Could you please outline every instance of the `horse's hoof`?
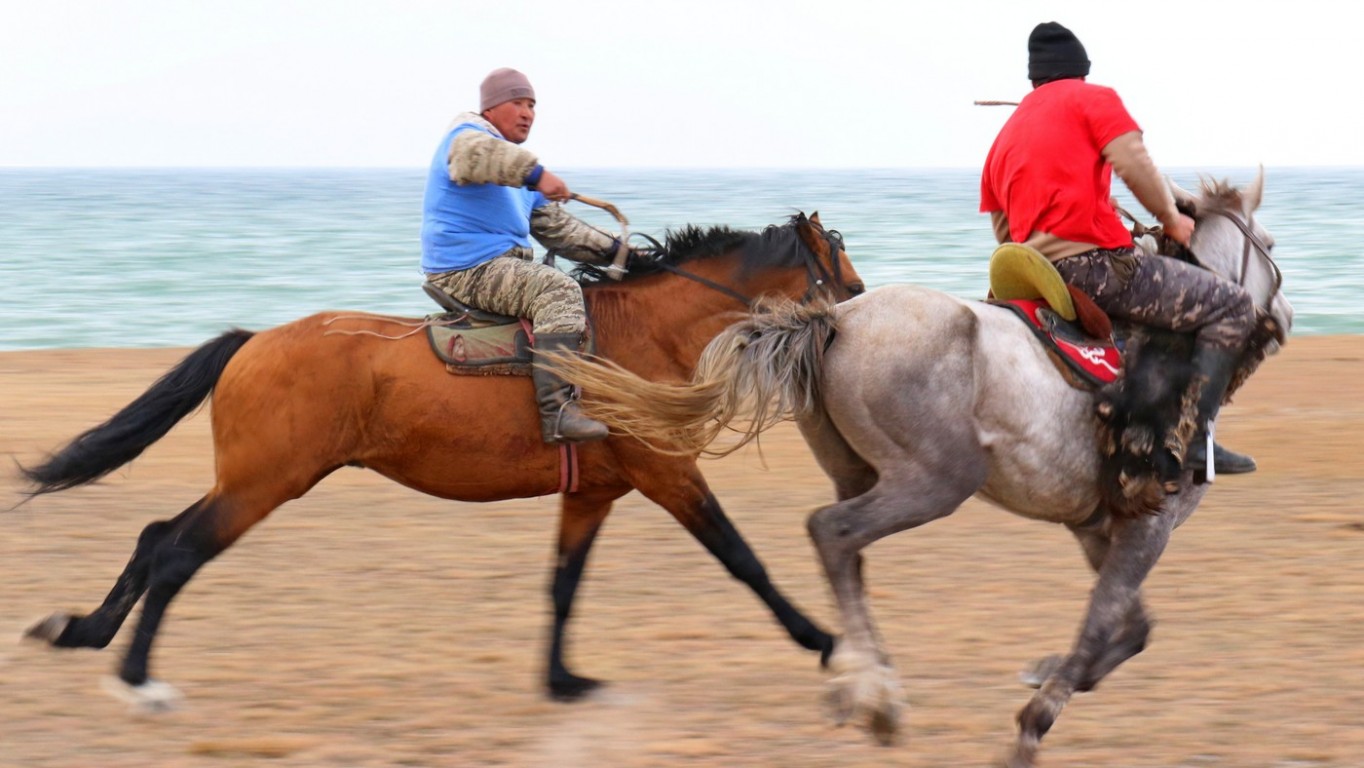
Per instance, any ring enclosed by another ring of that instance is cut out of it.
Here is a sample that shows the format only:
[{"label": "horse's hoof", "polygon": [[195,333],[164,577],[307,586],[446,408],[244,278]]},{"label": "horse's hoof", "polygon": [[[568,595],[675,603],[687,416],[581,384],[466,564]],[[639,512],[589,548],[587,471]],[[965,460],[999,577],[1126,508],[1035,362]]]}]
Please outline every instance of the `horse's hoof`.
[{"label": "horse's hoof", "polygon": [[846,686],[831,682],[827,687],[821,700],[821,707],[828,719],[836,726],[841,727],[849,720],[853,713],[855,707],[851,690]]},{"label": "horse's hoof", "polygon": [[886,708],[880,709],[872,713],[868,727],[869,731],[880,746],[890,746],[894,744],[899,730],[899,724],[901,713],[901,706],[897,703]]},{"label": "horse's hoof", "polygon": [[74,618],[72,615],[62,612],[57,612],[30,627],[24,632],[22,639],[45,643],[49,645],[55,646],[59,638]]},{"label": "horse's hoof", "polygon": [[1034,747],[1026,747],[1020,745],[1004,760],[999,764],[1001,768],[1035,768],[1036,764],[1035,760],[1036,750]]},{"label": "horse's hoof", "polygon": [[174,687],[167,683],[157,680],[149,679],[140,685],[134,686],[117,677],[109,676],[101,680],[101,688],[110,695],[128,704],[133,714],[155,714],[173,711],[183,706],[184,696]]},{"label": "horse's hoof", "polygon": [[1043,658],[1034,663],[1031,668],[1019,672],[1019,680],[1025,685],[1034,689],[1039,689],[1059,668],[1064,660],[1063,656],[1054,654]]},{"label": "horse's hoof", "polygon": [[837,725],[841,725],[854,718],[866,727],[879,744],[888,745],[894,743],[905,704],[904,695],[893,668],[884,663],[858,664],[859,658],[853,655],[834,659],[834,667],[845,669],[829,681],[823,699],[823,708],[827,716]]},{"label": "horse's hoof", "polygon": [[569,675],[549,682],[549,695],[554,700],[562,702],[571,702],[580,700],[604,685],[601,681],[595,679],[573,675]]}]

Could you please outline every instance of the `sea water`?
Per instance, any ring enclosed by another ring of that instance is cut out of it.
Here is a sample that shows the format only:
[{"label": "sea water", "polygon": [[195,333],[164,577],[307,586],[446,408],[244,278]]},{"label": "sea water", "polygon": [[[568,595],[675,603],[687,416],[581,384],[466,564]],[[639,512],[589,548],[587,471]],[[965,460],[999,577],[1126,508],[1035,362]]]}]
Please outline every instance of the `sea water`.
[{"label": "sea water", "polygon": [[[358,310],[418,317],[436,308],[420,290],[419,237],[424,171],[417,169],[0,169],[0,349],[193,346],[231,327],[261,330],[319,310]],[[841,230],[854,264],[869,286],[911,282],[966,298],[982,298],[993,240],[988,217],[979,213],[977,170],[567,170],[558,171],[574,191],[614,203],[630,220],[631,230],[661,238],[667,230],[690,225],[759,229],[800,211],[819,214],[826,227]],[[1364,315],[1355,306],[1364,284],[1364,169],[1270,168],[1258,218],[1273,234],[1287,294],[1296,311],[1294,334],[1364,334]],[[601,210],[570,202],[569,211],[614,232],[619,226]],[[1255,169],[1211,169],[1202,173],[1243,185],[1254,179]],[[1171,174],[1184,188],[1196,189],[1199,173],[1176,170]],[[1125,208],[1137,213],[1140,206],[1119,194]]]}]

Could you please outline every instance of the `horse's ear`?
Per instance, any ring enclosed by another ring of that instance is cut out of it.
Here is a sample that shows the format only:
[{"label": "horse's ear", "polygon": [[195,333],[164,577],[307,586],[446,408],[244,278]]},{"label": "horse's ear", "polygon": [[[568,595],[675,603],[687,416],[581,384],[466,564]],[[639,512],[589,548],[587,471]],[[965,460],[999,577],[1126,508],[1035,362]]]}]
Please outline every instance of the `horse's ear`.
[{"label": "horse's ear", "polygon": [[1243,193],[1244,199],[1247,206],[1246,213],[1253,213],[1260,205],[1262,201],[1264,182],[1264,168],[1262,164],[1259,167],[1256,179]]},{"label": "horse's ear", "polygon": [[1197,209],[1197,198],[1193,195],[1176,184],[1168,175],[1165,179],[1167,185],[1171,192],[1176,204],[1177,209],[1186,215],[1194,216]]},{"label": "horse's ear", "polygon": [[814,224],[822,227],[817,210],[810,215],[809,220]]}]

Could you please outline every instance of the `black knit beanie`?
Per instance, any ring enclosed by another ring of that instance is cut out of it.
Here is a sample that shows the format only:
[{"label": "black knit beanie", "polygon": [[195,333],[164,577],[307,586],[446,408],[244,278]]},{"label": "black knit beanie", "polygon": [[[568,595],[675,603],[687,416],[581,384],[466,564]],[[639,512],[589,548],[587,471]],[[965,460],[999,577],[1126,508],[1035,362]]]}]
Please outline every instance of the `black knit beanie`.
[{"label": "black knit beanie", "polygon": [[1047,81],[1088,76],[1090,63],[1084,47],[1075,35],[1061,24],[1054,22],[1047,22],[1036,25],[1028,40],[1029,60],[1029,79],[1033,81]]}]

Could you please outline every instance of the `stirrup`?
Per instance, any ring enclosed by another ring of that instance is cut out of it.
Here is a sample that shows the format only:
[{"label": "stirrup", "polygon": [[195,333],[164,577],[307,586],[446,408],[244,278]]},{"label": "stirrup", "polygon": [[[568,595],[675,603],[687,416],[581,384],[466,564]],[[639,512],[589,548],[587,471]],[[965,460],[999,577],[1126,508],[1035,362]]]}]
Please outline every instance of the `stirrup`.
[{"label": "stirrup", "polygon": [[549,443],[574,443],[589,442],[604,439],[609,435],[609,428],[601,422],[589,418],[579,413],[574,415],[590,433],[579,437],[569,437],[564,434],[563,428],[567,408],[575,403],[575,399],[566,399],[559,407],[555,416],[553,433]]}]

